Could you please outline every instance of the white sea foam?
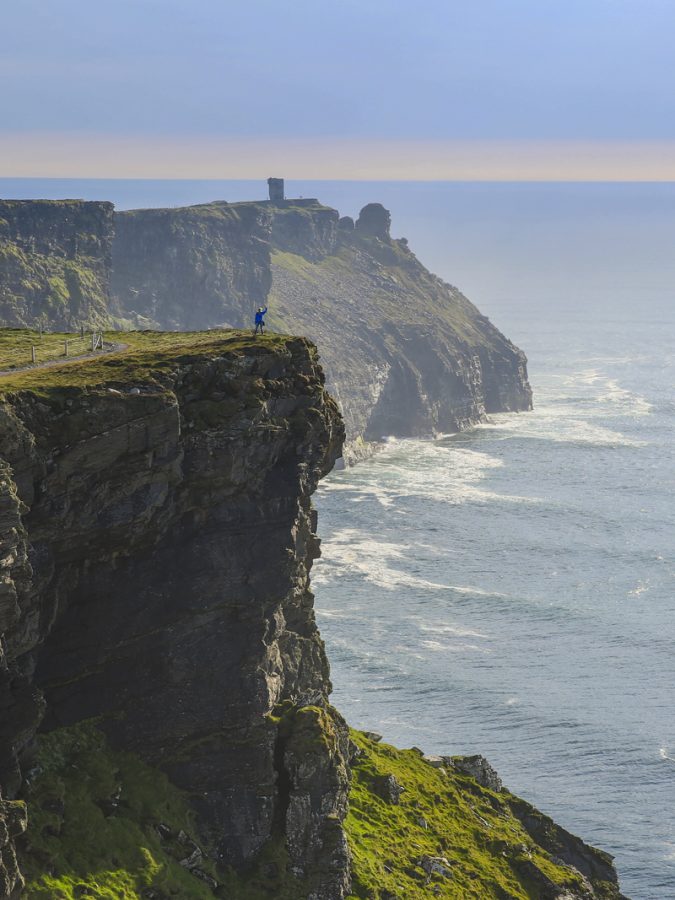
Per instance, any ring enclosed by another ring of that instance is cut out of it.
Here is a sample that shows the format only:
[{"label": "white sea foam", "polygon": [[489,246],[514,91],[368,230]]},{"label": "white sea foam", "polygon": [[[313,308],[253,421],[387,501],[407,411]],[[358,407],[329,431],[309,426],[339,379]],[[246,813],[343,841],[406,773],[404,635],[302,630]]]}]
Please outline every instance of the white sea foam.
[{"label": "white sea foam", "polygon": [[447,585],[448,589],[453,591],[459,594],[480,597],[503,599],[509,599],[509,595],[501,592],[491,591],[475,587],[463,585]]},{"label": "white sea foam", "polygon": [[503,467],[503,461],[487,453],[462,447],[457,443],[442,443],[437,440],[414,440],[410,439],[386,446],[373,460],[365,463],[346,481],[345,476],[332,478],[321,486],[320,491],[350,491],[353,497],[366,493],[386,509],[395,506],[397,499],[403,497],[421,497],[456,505],[468,502],[487,503],[495,501],[518,504],[539,504],[540,498],[519,495],[503,494],[488,490],[480,485],[490,472]]},{"label": "white sea foam", "polygon": [[[361,574],[365,580],[379,587],[392,591],[400,587],[406,587],[434,591],[447,589],[446,585],[434,582],[411,574],[405,571],[405,565],[409,563],[409,558],[400,546],[394,543],[373,540],[356,529],[346,528],[337,532],[323,543],[325,559],[330,561],[320,562],[315,567],[313,580],[315,584],[328,583],[345,572]],[[391,563],[398,560],[402,561],[402,568],[395,567]]]},{"label": "white sea foam", "polygon": [[504,414],[495,415],[491,423],[479,427],[497,429],[507,434],[512,433],[524,437],[555,443],[569,443],[602,447],[640,447],[645,445],[645,441],[632,438],[618,431],[594,422],[592,416],[580,417],[578,408],[571,405],[568,413],[558,407],[541,405],[526,417],[515,418]]},{"label": "white sea foam", "polygon": [[493,652],[490,648],[485,647],[475,644],[466,642],[448,643],[444,643],[437,641],[426,640],[421,642],[421,646],[428,650],[435,652],[474,652],[486,654]]},{"label": "white sea foam", "polygon": [[643,397],[621,386],[617,379],[610,377],[596,369],[587,369],[569,376],[565,381],[565,385],[572,386],[584,385],[593,388],[593,400],[610,408],[609,411],[614,414],[619,413],[623,415],[640,416],[648,415],[653,409],[653,405]]},{"label": "white sea foam", "polygon": [[635,588],[628,592],[629,596],[639,596],[649,591],[650,587],[649,583],[649,579],[638,582]]},{"label": "white sea foam", "polygon": [[[341,620],[347,619],[350,617],[345,613],[319,608],[315,609],[315,616],[328,619]],[[353,613],[357,611],[358,607],[354,606],[350,608],[350,612]]]},{"label": "white sea foam", "polygon": [[617,405],[628,414],[635,416],[642,416],[650,414],[653,409],[653,405],[644,398],[620,386],[616,380],[608,379],[606,383],[606,391],[600,395],[598,399],[602,402],[609,402]]},{"label": "white sea foam", "polygon": [[446,646],[440,642],[431,640],[425,640],[420,643],[424,647],[431,650],[443,650]]},{"label": "white sea foam", "polygon": [[420,631],[452,635],[454,636],[463,637],[488,638],[488,635],[472,629],[464,628],[450,625],[430,624],[421,624],[419,627]]},{"label": "white sea foam", "polygon": [[621,386],[618,381],[595,368],[588,368],[559,379],[553,379],[553,386],[538,393],[538,401],[533,411],[524,416],[515,416],[511,414],[496,414],[489,424],[477,427],[518,433],[525,437],[550,441],[556,443],[572,443],[611,447],[626,446],[639,447],[646,443],[597,421],[621,417],[641,417],[651,413],[654,407],[646,398]]}]

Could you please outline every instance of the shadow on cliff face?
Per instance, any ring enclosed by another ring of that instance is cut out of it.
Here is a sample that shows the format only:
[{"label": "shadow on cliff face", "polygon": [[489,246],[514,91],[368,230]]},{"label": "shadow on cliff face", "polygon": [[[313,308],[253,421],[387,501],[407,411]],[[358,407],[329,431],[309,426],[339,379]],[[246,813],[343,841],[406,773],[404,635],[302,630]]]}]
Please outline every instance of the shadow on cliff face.
[{"label": "shadow on cliff face", "polygon": [[[314,830],[302,843],[306,851],[331,824],[325,816],[326,797],[308,793],[298,773],[290,787],[274,751],[279,724],[271,715],[279,702],[325,704],[329,686],[327,660],[314,620],[307,578],[318,547],[309,496],[339,454],[344,431],[336,406],[326,392],[313,348],[306,341],[290,340],[252,344],[250,351],[207,353],[173,368],[153,389],[131,394],[115,388],[57,390],[41,397],[28,393],[14,395],[2,405],[3,449],[26,508],[13,493],[16,524],[22,524],[33,570],[15,566],[19,621],[10,648],[34,695],[44,692],[48,708],[41,728],[53,734],[83,721],[95,722],[115,752],[131,752],[163,772],[190,797],[202,839],[219,865],[246,866],[272,837],[275,815],[284,820],[299,801]],[[39,717],[35,715],[2,749],[22,754],[25,766],[31,767],[32,736]],[[279,775],[285,795],[279,810]],[[346,781],[338,789],[345,803]]]}]

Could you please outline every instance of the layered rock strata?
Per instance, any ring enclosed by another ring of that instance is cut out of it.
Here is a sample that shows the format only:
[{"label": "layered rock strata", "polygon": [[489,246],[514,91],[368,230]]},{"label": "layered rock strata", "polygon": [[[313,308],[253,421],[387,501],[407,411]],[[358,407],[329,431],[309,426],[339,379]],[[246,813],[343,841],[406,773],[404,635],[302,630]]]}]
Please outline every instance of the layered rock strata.
[{"label": "layered rock strata", "polygon": [[[2,579],[0,584],[5,642],[1,757],[3,787],[12,797],[19,789],[22,768],[30,767],[30,743],[46,703],[45,730],[93,718],[114,747],[132,751],[168,774],[173,783],[190,793],[204,839],[220,863],[240,868],[255,857],[276,830],[286,835],[296,877],[313,879],[322,897],[344,897],[348,875],[345,841],[338,828],[346,806],[346,725],[325,706],[330,685],[324,648],[315,625],[308,576],[319,546],[309,496],[341,450],[343,427],[334,402],[328,397],[312,345],[297,339],[232,352],[216,338],[212,352],[176,364],[150,384],[128,387],[113,380],[104,386],[7,395],[0,406]],[[302,729],[272,714],[281,703],[296,709],[310,705],[331,724],[333,747],[302,758]],[[334,865],[319,852],[330,836]]]}]

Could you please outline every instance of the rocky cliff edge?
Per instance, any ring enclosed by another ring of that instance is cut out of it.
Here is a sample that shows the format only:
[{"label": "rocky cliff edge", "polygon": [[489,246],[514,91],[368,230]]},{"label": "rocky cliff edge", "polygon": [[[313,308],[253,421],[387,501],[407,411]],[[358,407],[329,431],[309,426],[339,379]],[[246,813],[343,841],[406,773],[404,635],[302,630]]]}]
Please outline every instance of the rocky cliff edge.
[{"label": "rocky cliff edge", "polygon": [[314,618],[309,572],[319,549],[310,495],[339,454],[345,431],[335,403],[326,391],[314,346],[302,339],[225,333],[172,335],[131,333],[127,350],[98,360],[15,374],[0,383],[0,618],[3,634],[0,673],[0,897],[236,898],[240,900],[341,900],[352,897],[406,900],[420,897],[619,898],[612,862],[500,789],[483,766],[393,749],[353,732],[329,703],[329,668]]}]

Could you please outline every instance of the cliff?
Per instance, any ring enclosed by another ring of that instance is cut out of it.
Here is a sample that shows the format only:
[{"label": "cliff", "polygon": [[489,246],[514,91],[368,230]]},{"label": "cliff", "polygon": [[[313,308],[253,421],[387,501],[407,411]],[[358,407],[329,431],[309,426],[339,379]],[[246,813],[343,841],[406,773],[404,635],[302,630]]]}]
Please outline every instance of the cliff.
[{"label": "cliff", "polygon": [[92,327],[110,326],[113,321],[110,311],[110,274],[113,228],[113,204],[104,202],[64,201],[16,201],[0,200],[0,323],[7,326],[42,326],[57,330],[79,330],[81,325]]},{"label": "cliff", "polygon": [[347,426],[348,456],[357,457],[365,444],[387,435],[410,436],[456,431],[482,421],[489,412],[525,410],[532,407],[525,357],[457,290],[427,271],[404,241],[390,238],[389,213],[376,203],[365,207],[356,223],[311,199],[273,203],[215,203],[181,209],[120,212],[115,217],[112,288],[117,314],[157,328],[250,327],[255,307],[269,305],[268,325],[275,331],[305,334],[318,344],[330,389],[338,401]]},{"label": "cliff", "polygon": [[343,900],[347,897],[620,898],[612,862],[501,789],[489,767],[471,760],[425,759],[416,751],[397,751],[349,729],[329,703],[329,668],[314,618],[309,574],[319,549],[310,495],[340,453],[344,430],[336,405],[326,390],[315,348],[304,339],[236,333],[181,335],[130,333],[127,351],[86,362],[16,373],[0,382],[0,621],[2,629],[0,752],[0,897],[20,897],[25,876],[30,897],[202,898]]},{"label": "cliff", "polygon": [[389,213],[378,204],[367,205],[356,223],[314,200],[230,204],[221,202],[177,209],[152,209],[113,213],[111,203],[68,201],[0,201],[0,324],[75,331],[85,328],[159,328],[165,330],[196,330],[217,327],[249,328],[255,308],[270,305],[268,324],[274,332],[307,334],[319,347],[331,392],[337,398],[347,427],[347,459],[368,451],[364,445],[388,435],[412,436],[455,431],[485,420],[490,412],[530,409],[531,397],[524,354],[508,341],[460,292],[427,271],[403,240],[391,239]]}]

